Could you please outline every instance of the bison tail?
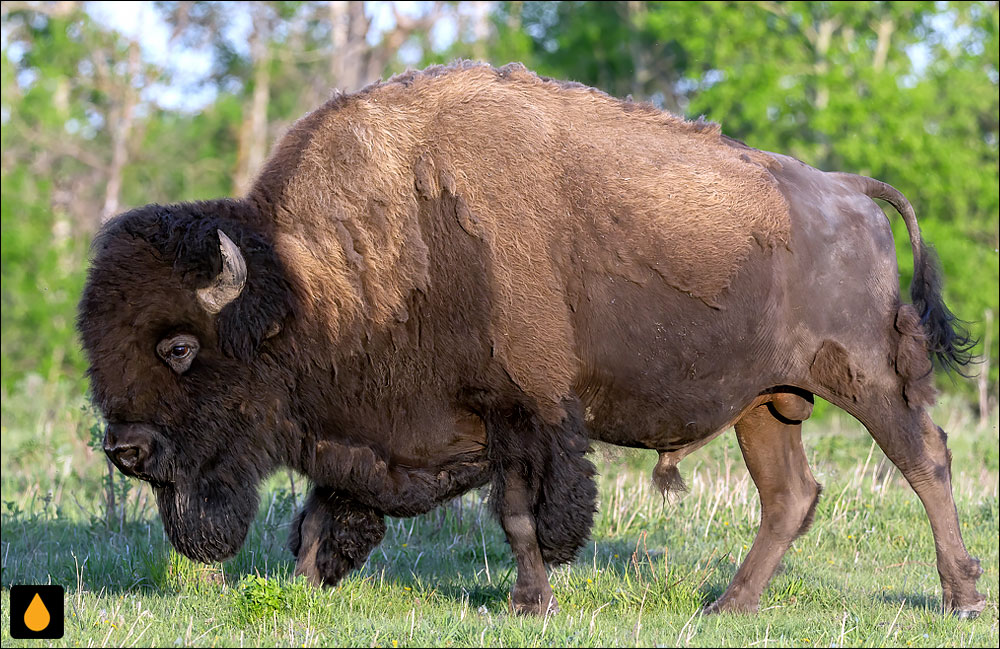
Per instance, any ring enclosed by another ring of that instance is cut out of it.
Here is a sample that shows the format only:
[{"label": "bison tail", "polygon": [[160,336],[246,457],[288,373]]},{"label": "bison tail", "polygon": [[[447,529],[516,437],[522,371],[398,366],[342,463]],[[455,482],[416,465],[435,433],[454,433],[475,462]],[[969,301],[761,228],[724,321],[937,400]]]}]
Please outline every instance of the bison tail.
[{"label": "bison tail", "polygon": [[910,291],[912,303],[921,317],[921,325],[926,337],[927,349],[937,364],[948,371],[954,371],[963,376],[967,376],[962,369],[974,362],[974,357],[971,351],[978,341],[968,331],[967,324],[956,317],[945,305],[942,295],[943,282],[938,259],[932,247],[923,241],[913,208],[903,194],[889,184],[867,177],[850,174],[835,174],[841,179],[869,197],[885,200],[893,206],[902,216],[910,238],[914,261],[914,270]]},{"label": "bison tail", "polygon": [[946,306],[941,293],[943,283],[938,259],[933,249],[921,240],[920,267],[916,266],[916,257],[914,274],[910,289],[911,297],[914,306],[921,315],[921,323],[927,338],[927,347],[937,364],[949,371],[954,371],[963,376],[969,376],[963,369],[974,362],[973,348],[978,342],[970,333],[965,322],[957,318]]}]

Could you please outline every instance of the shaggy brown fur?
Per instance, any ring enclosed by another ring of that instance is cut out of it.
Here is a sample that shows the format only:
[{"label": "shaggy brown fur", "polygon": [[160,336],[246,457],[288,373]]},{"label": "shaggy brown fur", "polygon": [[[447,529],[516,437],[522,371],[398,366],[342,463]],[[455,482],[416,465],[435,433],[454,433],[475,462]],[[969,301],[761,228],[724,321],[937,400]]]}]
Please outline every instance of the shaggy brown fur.
[{"label": "shaggy brown fur", "polygon": [[368,446],[354,446],[323,439],[316,446],[315,464],[307,472],[311,475],[323,475],[326,482],[333,484],[351,484],[353,497],[359,502],[378,509],[388,515],[406,517],[425,513],[437,505],[464,493],[472,488],[484,485],[488,479],[488,465],[481,452],[471,453],[468,458],[454,457],[446,464],[439,467],[412,467],[389,462]]},{"label": "shaggy brown fur", "polygon": [[302,510],[292,522],[288,545],[292,553],[298,559],[296,575],[304,575],[315,585],[334,586],[349,572],[362,566],[372,549],[380,543],[386,531],[383,512],[378,509],[358,504],[353,496],[318,487],[311,492]]},{"label": "shaggy brown fur", "polygon": [[[946,607],[970,615],[984,608],[952,500],[946,441],[927,415],[926,349],[948,364],[963,364],[966,342],[942,300],[940,278],[905,197],[886,185],[847,174],[826,174],[789,157],[761,152],[721,136],[717,124],[691,122],[575,84],[542,79],[521,68],[462,64],[406,74],[332,101],[293,125],[244,199],[140,208],[116,218],[98,236],[78,317],[95,401],[109,422],[104,451],[124,473],[151,482],[169,539],[179,551],[202,561],[217,561],[237,552],[253,519],[260,481],[283,464],[308,474],[315,486],[290,535],[298,573],[328,585],[359,565],[384,534],[384,515],[413,516],[478,485],[491,484],[490,500],[518,564],[511,606],[540,615],[557,607],[544,566],[572,560],[589,535],[596,507],[595,469],[586,457],[589,439],[659,451],[654,480],[665,489],[681,486],[678,461],[733,425],[762,502],[762,525],[752,550],[713,611],[753,610],[787,547],[809,525],[819,493],[801,446],[800,429],[816,393],[859,418],[921,496],[931,521]],[[914,250],[914,310],[901,305],[892,231],[871,196],[886,198],[903,213]]]},{"label": "shaggy brown fur", "polygon": [[[462,205],[457,218],[465,231],[485,241],[495,295],[493,343],[507,371],[527,393],[542,402],[553,422],[563,416],[558,404],[573,382],[574,340],[563,287],[577,266],[643,283],[649,268],[671,285],[714,306],[757,242],[767,247],[788,243],[788,207],[767,167],[778,163],[760,151],[732,145],[714,124],[692,123],[657,110],[637,109],[585,86],[566,86],[536,76],[517,64],[496,70],[479,64],[405,74],[351,96],[338,96],[296,124],[273,155],[250,196],[279,208],[278,230],[317,232],[333,216],[332,238],[317,240],[308,252],[279,234],[278,252],[291,259],[296,289],[311,304],[317,294],[335,293],[340,301],[310,315],[326,325],[330,340],[340,340],[343,321],[360,317],[379,325],[403,316],[407,294],[427,288],[427,244],[417,223],[418,201],[456,195]],[[580,220],[560,218],[570,213],[590,215]],[[499,122],[494,111],[502,105],[506,118]],[[543,354],[550,360],[542,366],[535,361]]]}]

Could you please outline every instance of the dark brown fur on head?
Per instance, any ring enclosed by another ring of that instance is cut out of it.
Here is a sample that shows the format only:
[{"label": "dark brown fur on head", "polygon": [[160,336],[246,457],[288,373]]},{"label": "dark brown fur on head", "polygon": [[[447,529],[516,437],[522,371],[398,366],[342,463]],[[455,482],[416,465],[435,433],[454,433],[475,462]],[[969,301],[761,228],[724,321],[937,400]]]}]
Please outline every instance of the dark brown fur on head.
[{"label": "dark brown fur on head", "polygon": [[[91,266],[79,310],[78,326],[88,359],[93,399],[111,424],[144,424],[152,431],[151,454],[144,472],[151,478],[166,530],[175,546],[187,556],[205,561],[223,558],[236,553],[256,512],[258,483],[286,454],[279,435],[266,426],[283,418],[288,389],[272,355],[261,350],[268,333],[280,327],[289,309],[288,288],[279,263],[264,235],[245,225],[250,207],[236,200],[165,206],[153,205],[128,212],[106,225],[95,241]],[[222,268],[218,230],[225,232],[239,247],[250,271],[243,292],[217,315],[210,315],[200,304],[195,291],[208,285]],[[185,373],[177,374],[156,353],[158,341],[180,332],[195,335],[201,347]]]}]

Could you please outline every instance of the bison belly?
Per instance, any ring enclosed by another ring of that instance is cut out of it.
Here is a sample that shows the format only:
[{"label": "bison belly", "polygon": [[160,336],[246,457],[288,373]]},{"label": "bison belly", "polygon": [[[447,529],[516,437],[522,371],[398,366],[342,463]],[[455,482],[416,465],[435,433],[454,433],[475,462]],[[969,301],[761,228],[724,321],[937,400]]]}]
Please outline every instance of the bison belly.
[{"label": "bison belly", "polygon": [[639,282],[606,275],[588,277],[586,294],[573,313],[580,370],[573,388],[581,398],[592,437],[618,445],[667,450],[680,448],[711,436],[730,425],[759,394],[779,380],[775,361],[774,316],[781,291],[774,281],[775,252],[756,250],[714,306],[668,285],[651,270]]}]

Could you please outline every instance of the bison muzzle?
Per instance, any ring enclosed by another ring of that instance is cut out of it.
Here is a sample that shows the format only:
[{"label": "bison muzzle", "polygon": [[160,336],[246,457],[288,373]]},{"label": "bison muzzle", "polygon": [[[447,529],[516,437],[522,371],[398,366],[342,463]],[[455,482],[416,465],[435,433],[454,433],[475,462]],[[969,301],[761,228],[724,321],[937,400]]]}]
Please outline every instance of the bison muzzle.
[{"label": "bison muzzle", "polygon": [[[859,419],[924,501],[934,537],[946,608],[966,617],[984,609],[985,599],[975,588],[981,569],[965,549],[952,496],[946,437],[925,412],[933,396],[931,358],[953,365],[967,364],[969,341],[943,303],[935,261],[902,194],[884,183],[851,174],[822,172],[786,156],[759,151],[722,135],[712,122],[692,122],[582,86],[537,77],[520,66],[493,67],[463,63],[402,75],[350,95],[339,95],[295,124],[277,145],[248,195],[241,198],[139,208],[112,219],[98,234],[78,317],[94,399],[108,422],[105,451],[121,472],[151,482],[168,537],[179,551],[199,561],[221,560],[239,550],[257,510],[259,483],[281,465],[306,473],[314,486],[289,535],[298,573],[327,586],[361,565],[385,533],[384,516],[416,516],[476,486],[491,485],[490,501],[517,561],[512,607],[539,615],[556,608],[545,565],[571,561],[588,538],[596,509],[594,469],[586,456],[591,439],[660,452],[653,479],[664,489],[681,488],[678,461],[732,425],[762,502],[762,521],[755,542],[731,584],[708,611],[754,611],[783,554],[811,522],[820,491],[806,460],[799,433],[817,394]],[[894,243],[887,219],[872,198],[886,199],[902,214],[911,240],[915,270],[909,305],[900,300]]]}]

